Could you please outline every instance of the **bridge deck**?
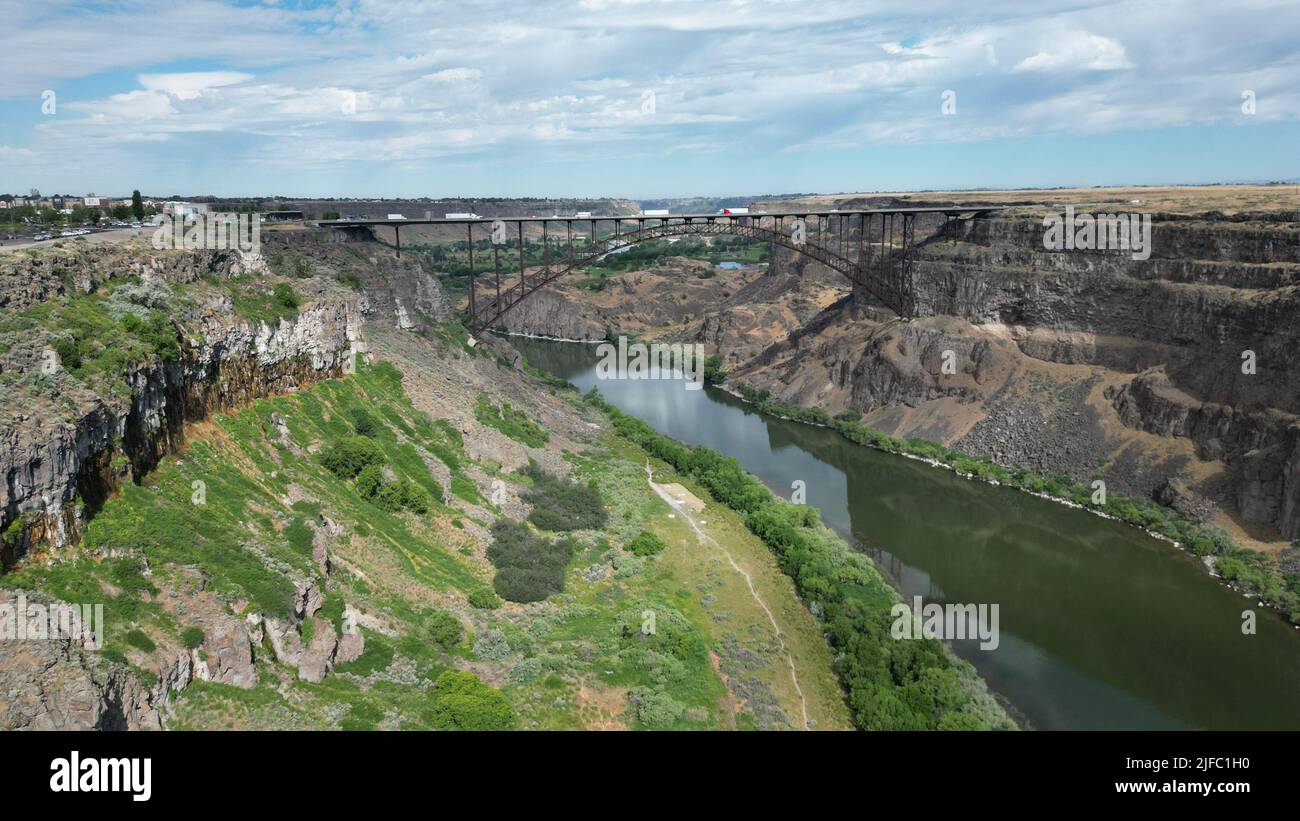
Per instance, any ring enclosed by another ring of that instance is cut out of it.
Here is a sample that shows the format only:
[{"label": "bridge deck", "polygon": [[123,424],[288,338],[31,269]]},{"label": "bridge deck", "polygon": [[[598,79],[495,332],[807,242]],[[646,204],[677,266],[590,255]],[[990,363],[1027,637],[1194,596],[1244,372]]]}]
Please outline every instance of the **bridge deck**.
[{"label": "bridge deck", "polygon": [[881,208],[844,210],[756,211],[738,214],[701,213],[657,215],[635,214],[524,216],[481,216],[476,218],[434,219],[352,219],[322,220],[317,223],[322,226],[336,227],[490,224],[497,220],[514,223],[571,222],[600,222],[657,220],[662,221],[719,219],[821,217],[904,214],[940,214],[951,216],[987,213],[1007,209],[1015,206],[944,206]]}]

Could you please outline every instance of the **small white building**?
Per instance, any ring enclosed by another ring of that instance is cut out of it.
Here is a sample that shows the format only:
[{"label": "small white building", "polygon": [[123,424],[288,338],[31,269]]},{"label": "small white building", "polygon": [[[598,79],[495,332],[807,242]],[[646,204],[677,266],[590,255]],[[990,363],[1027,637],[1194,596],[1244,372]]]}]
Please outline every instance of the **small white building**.
[{"label": "small white building", "polygon": [[163,203],[162,209],[163,213],[172,215],[173,217],[184,218],[208,213],[210,207],[205,203],[198,203],[175,201],[168,201]]}]

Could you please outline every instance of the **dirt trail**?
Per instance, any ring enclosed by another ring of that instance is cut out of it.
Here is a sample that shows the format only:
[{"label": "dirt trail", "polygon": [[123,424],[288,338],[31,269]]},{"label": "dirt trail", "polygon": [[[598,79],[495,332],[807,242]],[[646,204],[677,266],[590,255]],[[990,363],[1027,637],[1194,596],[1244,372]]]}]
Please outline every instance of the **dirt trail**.
[{"label": "dirt trail", "polygon": [[803,723],[803,729],[808,729],[810,720],[807,709],[807,702],[798,680],[795,664],[784,641],[783,634],[772,612],[756,591],[751,575],[737,564],[731,555],[723,546],[704,531],[687,505],[679,502],[662,486],[654,482],[651,466],[647,460],[646,469],[648,483],[658,496],[666,502],[688,522],[701,541],[707,541],[720,550],[734,570],[744,578],[752,597],[767,616],[774,630],[777,640],[786,659],[794,688],[800,698]]}]

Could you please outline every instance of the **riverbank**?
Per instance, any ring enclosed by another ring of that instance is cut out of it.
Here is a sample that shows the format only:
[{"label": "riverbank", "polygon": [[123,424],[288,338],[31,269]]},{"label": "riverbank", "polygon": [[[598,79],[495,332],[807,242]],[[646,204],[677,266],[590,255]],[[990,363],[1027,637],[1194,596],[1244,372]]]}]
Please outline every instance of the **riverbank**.
[{"label": "riverbank", "polygon": [[893,605],[902,599],[868,557],[858,553],[821,522],[817,508],[785,502],[735,461],[705,446],[689,447],[614,407],[593,390],[586,399],[610,418],[616,432],[707,490],[717,501],[741,515],[747,527],[772,550],[782,571],[794,582],[802,600],[823,625],[828,641],[837,652],[836,666],[858,729],[868,730],[929,729],[1014,729],[1015,725],[970,664],[957,657],[942,643],[933,639],[895,640],[890,635]]}]

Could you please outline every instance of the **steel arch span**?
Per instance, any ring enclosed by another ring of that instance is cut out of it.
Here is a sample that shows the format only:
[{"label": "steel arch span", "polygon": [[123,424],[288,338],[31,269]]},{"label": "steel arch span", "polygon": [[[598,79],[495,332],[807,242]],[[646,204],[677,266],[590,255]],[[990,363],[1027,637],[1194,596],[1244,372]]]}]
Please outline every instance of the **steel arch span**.
[{"label": "steel arch span", "polygon": [[[831,268],[877,299],[901,317],[911,318],[914,309],[911,262],[916,216],[943,214],[946,223],[964,214],[977,215],[995,208],[953,207],[949,208],[911,208],[742,215],[702,215],[570,216],[484,219],[475,215],[441,220],[339,220],[320,223],[344,230],[381,226],[392,227],[400,256],[400,228],[411,225],[465,226],[470,268],[468,325],[474,333],[494,326],[514,307],[554,281],[616,250],[659,239],[686,236],[736,236],[784,247]],[[541,224],[543,265],[530,270],[526,263],[524,225],[531,223]],[[475,226],[491,226],[491,269],[476,271],[474,258]],[[518,254],[518,271],[503,274],[502,258],[515,250],[504,246],[514,238]],[[591,228],[589,238],[582,246],[575,245],[574,224]],[[601,223],[613,224],[612,232],[601,238],[597,233]],[[548,229],[554,224],[563,224],[565,232],[553,236]],[[622,230],[630,222],[636,229]],[[552,259],[552,249],[562,252]]]}]

